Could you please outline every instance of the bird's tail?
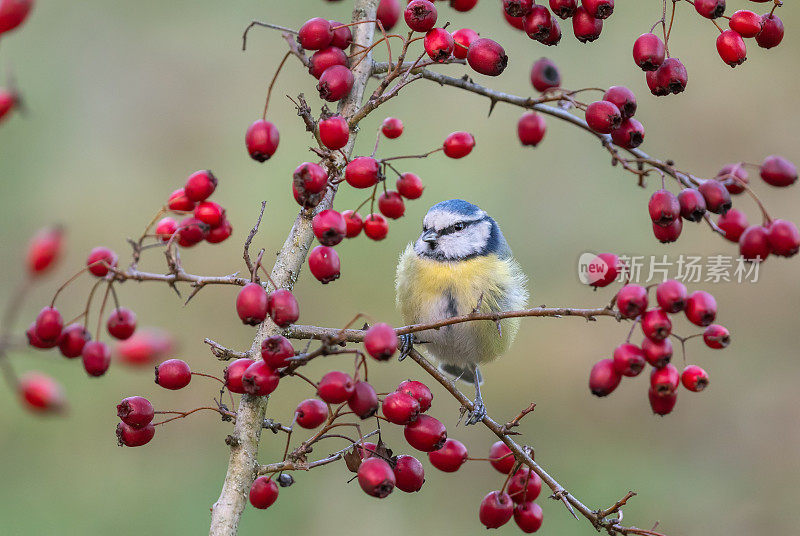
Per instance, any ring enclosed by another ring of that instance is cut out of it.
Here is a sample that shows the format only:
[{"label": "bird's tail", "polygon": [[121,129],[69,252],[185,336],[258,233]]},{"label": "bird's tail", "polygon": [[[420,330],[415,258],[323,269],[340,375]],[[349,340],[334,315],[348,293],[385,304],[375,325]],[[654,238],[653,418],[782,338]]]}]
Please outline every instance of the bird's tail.
[{"label": "bird's tail", "polygon": [[[476,380],[475,373],[470,368],[466,368],[451,364],[443,363],[439,363],[439,370],[456,380],[460,380],[470,384],[474,384]],[[476,370],[477,374],[477,382],[479,385],[483,383],[482,375],[479,370]]]}]

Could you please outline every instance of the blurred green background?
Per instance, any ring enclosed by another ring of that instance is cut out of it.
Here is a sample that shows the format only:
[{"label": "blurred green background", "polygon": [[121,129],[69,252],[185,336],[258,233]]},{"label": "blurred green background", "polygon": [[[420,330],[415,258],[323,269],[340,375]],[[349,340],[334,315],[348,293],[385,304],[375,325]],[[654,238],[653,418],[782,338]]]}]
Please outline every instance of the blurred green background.
[{"label": "blurred green background", "polygon": [[[286,47],[277,32],[254,31],[247,53],[241,51],[241,31],[252,18],[296,27],[313,14],[348,21],[350,3],[261,1],[39,2],[25,28],[3,38],[0,65],[12,66],[31,112],[0,125],[0,207],[3,213],[0,303],[23,281],[23,252],[29,236],[42,225],[62,221],[69,229],[67,257],[24,306],[18,328],[22,330],[62,280],[82,264],[90,247],[108,244],[127,258],[126,236],[136,236],[171,191],[196,169],[211,168],[221,180],[214,199],[225,206],[236,233],[225,244],[183,252],[184,265],[197,274],[226,274],[242,269],[241,244],[263,198],[269,205],[256,245],[270,253],[278,249],[298,209],[287,190],[292,169],[308,158],[309,138],[285,96],[304,92],[318,112],[313,80],[292,60],[277,84],[269,116],[281,128],[281,149],[263,166],[248,159],[243,144],[244,129],[260,115],[266,86]],[[485,369],[487,406],[498,420],[508,419],[533,400],[538,407],[520,429],[540,463],[588,506],[607,506],[630,489],[640,493],[625,511],[625,521],[649,528],[656,520],[667,534],[786,534],[797,532],[800,470],[797,381],[800,377],[796,324],[800,303],[796,260],[769,259],[757,284],[692,285],[713,291],[720,305],[719,321],[731,329],[735,343],[725,352],[709,350],[694,340],[688,358],[709,370],[713,386],[698,396],[682,390],[673,415],[654,418],[647,403],[647,377],[627,381],[608,399],[593,398],[585,387],[589,368],[624,338],[628,327],[606,319],[589,324],[579,319],[528,319],[510,355]],[[406,169],[421,174],[427,190],[379,244],[360,238],[341,245],[342,279],[324,287],[303,272],[296,288],[303,322],[337,327],[360,311],[399,324],[392,300],[396,255],[418,232],[427,206],[453,196],[475,201],[497,218],[532,283],[532,304],[598,306],[611,299],[611,288],[594,293],[576,280],[575,261],[583,250],[651,254],[734,254],[735,249],[700,225],[686,225],[679,243],[663,247],[653,240],[645,205],[650,192],[636,187],[634,177],[610,166],[608,155],[589,135],[549,118],[547,137],[538,149],[520,148],[514,129],[520,110],[500,104],[488,120],[486,100],[420,81],[363,123],[357,151],[371,152],[376,127],[387,114],[403,118],[407,129],[398,141],[382,141],[381,156],[420,152],[436,147],[451,130],[473,131],[479,144],[470,157],[456,161],[438,157],[409,162]],[[161,429],[148,447],[122,450],[114,443],[115,404],[126,395],[145,394],[161,409],[187,409],[208,403],[217,386],[198,377],[182,392],[166,392],[153,384],[150,368],[133,371],[116,364],[103,379],[87,379],[80,364],[49,353],[21,352],[11,357],[18,372],[36,368],[56,376],[67,388],[71,411],[66,418],[36,418],[21,408],[7,388],[0,390],[0,532],[4,534],[204,534],[226,470],[228,425],[202,414]],[[735,71],[721,63],[714,47],[716,29],[681,2],[670,48],[689,68],[688,92],[660,99],[652,97],[630,56],[631,42],[661,15],[659,0],[621,2],[596,43],[579,45],[566,24],[561,45],[547,49],[506,26],[494,0],[482,0],[473,12],[462,15],[442,6],[440,21],[473,28],[502,42],[512,59],[502,78],[480,80],[511,92],[529,94],[528,69],[543,54],[560,64],[567,88],[628,84],[640,98],[638,117],[648,132],[643,148],[701,176],[712,176],[725,162],[757,161],[774,152],[798,162],[797,99],[800,7],[791,1],[779,11],[789,30],[781,46],[767,52],[748,39],[749,60]],[[498,472],[476,461],[452,476],[429,467],[426,485],[416,497],[398,493],[381,502],[364,495],[339,463],[298,477],[269,511],[246,510],[241,534],[283,533],[483,534],[476,510],[482,495],[503,484]],[[140,325],[171,329],[194,370],[220,374],[222,368],[201,341],[207,336],[235,348],[247,348],[253,334],[233,313],[233,288],[207,288],[186,308],[166,286],[128,283],[120,288],[121,299],[138,313]],[[475,456],[484,456],[493,439],[484,429],[456,427],[457,406],[437,388],[435,413]],[[546,516],[542,534],[592,534],[587,522],[573,520],[561,504],[541,498]],[[797,187],[781,192],[752,177],[773,215],[800,221]],[[288,421],[296,402],[313,394],[303,383],[285,381],[270,402],[269,416]],[[411,361],[371,367],[372,380],[379,390],[390,391],[402,378],[423,378]],[[80,308],[89,284],[84,278],[62,297],[67,317]],[[265,463],[280,458],[284,438],[266,433],[259,458]],[[344,188],[336,203],[340,211],[360,204],[362,193]],[[317,378],[326,368],[351,365],[349,358],[340,363],[318,363],[307,372]],[[396,429],[385,434],[395,452],[408,451]],[[152,251],[143,267],[162,271],[164,257]],[[757,220],[754,203],[742,196],[735,202]],[[731,0],[727,11],[765,6]],[[338,443],[316,449],[318,455],[340,448]],[[695,332],[681,319],[679,332]],[[463,66],[444,69],[460,77]],[[501,532],[517,533],[512,522]]]}]

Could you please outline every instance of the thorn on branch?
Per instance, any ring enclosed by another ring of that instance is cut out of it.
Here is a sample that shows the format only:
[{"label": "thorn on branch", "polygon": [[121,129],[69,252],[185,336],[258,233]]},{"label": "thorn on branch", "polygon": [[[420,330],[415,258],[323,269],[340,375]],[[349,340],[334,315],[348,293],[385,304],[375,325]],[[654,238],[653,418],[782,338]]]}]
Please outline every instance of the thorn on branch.
[{"label": "thorn on branch", "polygon": [[253,265],[250,258],[250,246],[253,239],[257,233],[262,220],[266,205],[266,201],[262,201],[259,215],[256,223],[250,232],[245,242],[244,247],[243,258],[250,274],[254,272]]},{"label": "thorn on branch", "polygon": [[501,429],[503,434],[509,434],[510,430],[515,427],[519,426],[521,419],[525,417],[528,414],[534,411],[536,404],[532,402],[528,407],[522,410],[515,418],[503,425]]}]

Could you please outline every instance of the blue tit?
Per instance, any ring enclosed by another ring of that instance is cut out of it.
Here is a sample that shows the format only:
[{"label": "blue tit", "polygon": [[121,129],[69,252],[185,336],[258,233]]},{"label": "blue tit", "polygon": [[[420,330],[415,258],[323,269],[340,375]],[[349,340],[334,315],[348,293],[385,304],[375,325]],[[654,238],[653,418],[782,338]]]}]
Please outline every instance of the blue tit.
[{"label": "blue tit", "polygon": [[[525,309],[528,301],[527,281],[497,223],[479,207],[463,200],[453,199],[433,205],[424,217],[422,233],[414,244],[409,244],[400,256],[396,276],[396,302],[406,324],[431,323],[477,311],[485,313]],[[486,413],[480,391],[482,380],[479,365],[495,360],[509,349],[519,329],[520,318],[511,318],[498,321],[477,321],[461,323],[417,333],[418,340],[425,343],[426,352],[438,362],[442,371],[455,378],[474,383],[476,392],[475,408],[466,423],[473,424],[483,419]],[[402,343],[409,346],[409,338]]]}]

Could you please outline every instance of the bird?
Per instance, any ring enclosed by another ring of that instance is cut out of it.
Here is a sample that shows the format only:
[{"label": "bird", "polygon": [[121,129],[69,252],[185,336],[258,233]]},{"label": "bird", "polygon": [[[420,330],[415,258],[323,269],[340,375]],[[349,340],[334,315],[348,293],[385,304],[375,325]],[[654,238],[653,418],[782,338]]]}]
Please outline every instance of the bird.
[{"label": "bird", "polygon": [[[406,324],[431,323],[475,312],[488,313],[526,309],[528,299],[527,278],[516,260],[498,224],[482,208],[461,199],[451,199],[434,204],[424,216],[422,234],[401,253],[396,272],[396,303]],[[482,375],[479,367],[496,359],[508,351],[519,329],[520,318],[508,318],[497,321],[489,320],[470,321],[418,332],[416,342],[424,344],[427,353],[438,363],[440,370],[452,378],[471,383],[475,386],[475,400],[466,424],[476,424],[487,415],[481,392]],[[409,353],[415,339],[408,335],[401,337],[401,358]]]}]

